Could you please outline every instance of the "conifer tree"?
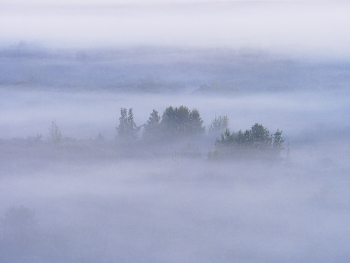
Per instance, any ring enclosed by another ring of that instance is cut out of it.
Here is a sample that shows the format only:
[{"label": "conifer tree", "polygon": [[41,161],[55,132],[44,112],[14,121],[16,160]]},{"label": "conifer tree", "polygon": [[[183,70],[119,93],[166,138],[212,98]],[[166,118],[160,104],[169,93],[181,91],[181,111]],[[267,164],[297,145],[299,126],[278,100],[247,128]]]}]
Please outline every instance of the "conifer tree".
[{"label": "conifer tree", "polygon": [[142,139],[146,141],[153,140],[157,139],[159,135],[160,131],[160,117],[155,109],[154,108],[146,124],[143,125],[144,128],[142,136]]},{"label": "conifer tree", "polygon": [[133,142],[137,141],[138,137],[138,133],[140,129],[140,127],[138,127],[134,121],[134,118],[132,108],[130,108],[128,112],[126,108],[121,108],[120,112],[121,114],[120,118],[119,119],[119,123],[118,127],[116,127],[118,135],[118,140],[122,142]]}]

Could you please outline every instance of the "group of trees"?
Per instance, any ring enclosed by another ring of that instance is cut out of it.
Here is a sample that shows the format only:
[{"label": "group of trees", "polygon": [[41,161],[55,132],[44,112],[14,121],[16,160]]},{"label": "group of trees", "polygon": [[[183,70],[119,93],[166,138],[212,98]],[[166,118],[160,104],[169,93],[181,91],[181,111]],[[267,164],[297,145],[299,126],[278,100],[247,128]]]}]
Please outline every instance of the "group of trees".
[{"label": "group of trees", "polygon": [[118,138],[120,142],[128,143],[126,144],[135,142],[138,138],[138,133],[141,127],[138,127],[134,121],[134,118],[132,108],[130,108],[128,112],[127,109],[123,108],[121,110],[121,116],[119,119],[119,124],[117,128]]},{"label": "group of trees", "polygon": [[[163,113],[162,118],[154,108],[147,122],[141,126],[137,126],[134,121],[132,109],[131,107],[128,111],[124,108],[121,109],[121,115],[119,119],[119,125],[116,127],[118,136],[117,138],[119,142],[131,144],[140,139],[141,141],[146,143],[158,141],[171,141],[189,138],[190,137],[199,136],[205,134],[205,127],[203,126],[203,122],[197,109],[189,110],[186,106],[175,107],[169,106]],[[140,138],[139,133],[142,126],[143,128],[142,137]]]},{"label": "group of trees", "polygon": [[[132,109],[121,108],[119,122],[116,128],[117,135],[114,141],[106,141],[101,134],[95,139],[79,140],[62,136],[61,127],[53,120],[49,131],[47,143],[43,143],[41,134],[34,136],[29,136],[25,139],[21,138],[14,138],[10,141],[0,140],[0,145],[6,153],[6,148],[10,153],[14,148],[26,152],[30,152],[39,159],[43,156],[54,159],[60,154],[65,158],[77,158],[81,160],[97,158],[105,158],[145,156],[162,156],[176,153],[185,156],[202,156],[208,154],[208,160],[225,159],[280,159],[280,155],[283,148],[284,140],[282,136],[282,131],[278,130],[271,135],[269,130],[261,124],[256,123],[249,130],[233,132],[229,129],[229,120],[227,116],[215,116],[208,128],[207,132],[197,108],[190,110],[185,106],[175,107],[170,106],[160,115],[157,110],[153,109],[146,123],[139,126],[135,123]],[[54,144],[55,151],[51,151]]]},{"label": "group of trees", "polygon": [[271,135],[268,129],[259,123],[257,123],[252,126],[250,130],[234,132],[231,132],[228,128],[222,133],[220,138],[216,140],[214,148],[209,152],[208,159],[222,159],[233,158],[237,159],[256,158],[263,158],[265,159],[270,158],[276,159],[280,158],[280,154],[283,149],[284,140],[282,137],[282,131],[278,130],[273,134]]},{"label": "group of trees", "polygon": [[[129,147],[135,145],[138,141],[142,145],[148,146],[154,149],[161,143],[167,143],[204,140],[204,138],[211,139],[215,137],[216,139],[214,148],[209,151],[208,159],[212,160],[219,159],[223,159],[266,158],[278,159],[283,148],[284,139],[282,137],[282,131],[277,130],[274,134],[270,134],[269,130],[262,125],[257,123],[252,126],[250,130],[234,132],[229,131],[229,120],[227,116],[215,116],[208,130],[208,136],[205,137],[205,129],[203,122],[197,109],[189,110],[186,106],[174,107],[171,106],[166,108],[161,117],[155,109],[150,114],[149,118],[145,124],[141,126],[137,126],[134,120],[133,112],[131,108],[128,110],[122,107],[118,127],[116,127],[118,135],[117,139],[120,144]],[[139,132],[143,128],[141,137]]]}]

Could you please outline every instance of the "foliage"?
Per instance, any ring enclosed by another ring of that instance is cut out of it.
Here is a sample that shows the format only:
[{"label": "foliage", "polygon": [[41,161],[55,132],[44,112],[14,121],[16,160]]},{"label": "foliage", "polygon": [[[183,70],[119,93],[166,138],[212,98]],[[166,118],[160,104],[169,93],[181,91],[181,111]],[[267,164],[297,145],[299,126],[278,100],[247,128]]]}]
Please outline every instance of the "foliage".
[{"label": "foliage", "polygon": [[140,127],[138,127],[134,121],[134,118],[132,108],[130,108],[127,112],[127,109],[122,107],[120,111],[121,115],[119,119],[119,123],[118,127],[116,127],[118,135],[118,140],[122,142],[128,142],[128,143],[137,141],[138,137],[138,133],[140,129]]},{"label": "foliage", "polygon": [[38,134],[35,136],[28,136],[27,135],[26,140],[28,143],[35,144],[42,143],[42,136],[43,138],[42,134]]},{"label": "foliage", "polygon": [[[82,160],[90,160],[94,158],[114,158],[118,156],[151,156],[168,154],[175,151],[182,156],[202,156],[212,144],[215,134],[221,130],[221,134],[208,154],[208,159],[212,160],[221,159],[280,159],[281,152],[284,148],[284,140],[282,136],[282,131],[278,130],[272,134],[262,124],[256,123],[248,130],[235,132],[231,132],[228,126],[229,121],[227,116],[215,116],[209,128],[208,136],[205,138],[205,127],[197,109],[190,110],[185,106],[175,107],[169,106],[163,113],[161,118],[157,110],[153,109],[146,123],[142,125],[143,129],[142,137],[139,141],[140,126],[135,125],[133,109],[121,108],[116,140],[112,144],[99,133],[96,139],[78,140],[71,138],[63,138],[59,125],[54,120],[51,126],[48,141],[43,142],[41,133],[34,136],[29,136],[25,139],[20,137],[9,140],[0,140],[0,146],[10,152],[20,153],[24,156],[31,156],[39,160],[44,156],[53,160],[75,158]],[[35,160],[30,164],[26,167],[35,167]],[[23,158],[23,165],[30,162]],[[9,172],[12,166],[5,164]],[[290,156],[287,150],[287,161]],[[115,144],[120,151],[116,150]],[[59,148],[55,145],[59,143]],[[54,151],[51,149],[60,149]]]},{"label": "foliage", "polygon": [[201,125],[203,125],[203,121],[200,117],[199,111],[197,109],[193,109],[189,114],[189,133],[192,134],[203,134],[205,131],[205,127]]},{"label": "foliage", "polygon": [[147,141],[152,140],[154,140],[159,136],[160,120],[161,119],[157,112],[154,108],[146,124],[143,125],[144,129],[143,131],[142,138],[143,139]]},{"label": "foliage", "polygon": [[271,143],[272,139],[270,136],[269,130],[267,128],[260,124],[257,123],[253,125],[250,131],[251,135],[250,140],[251,138],[252,143],[254,148],[260,151],[263,151],[269,149],[270,146],[271,148]]},{"label": "foliage", "polygon": [[243,132],[241,130],[236,133],[231,131],[227,128],[221,135],[220,139],[216,139],[214,149],[209,150],[208,159],[227,159],[232,158],[236,159],[263,158],[268,158],[277,159],[280,157],[280,153],[283,148],[284,139],[282,137],[282,131],[277,130],[272,136],[268,129],[259,123],[255,123],[250,129]]},{"label": "foliage", "polygon": [[211,125],[209,127],[208,133],[210,136],[213,135],[217,135],[221,133],[227,129],[229,124],[229,120],[227,116],[215,116],[215,117],[212,121]]},{"label": "foliage", "polygon": [[170,106],[163,112],[162,119],[160,123],[163,135],[168,139],[182,138],[187,137],[191,135],[197,135],[205,133],[205,127],[202,126],[203,122],[197,109],[193,109],[191,112],[186,106],[174,107]]},{"label": "foliage", "polygon": [[56,144],[61,142],[62,140],[62,135],[61,130],[59,126],[56,122],[57,121],[52,121],[51,129],[50,127],[49,130],[49,140],[54,143]]},{"label": "foliage", "polygon": [[[283,146],[285,139],[282,138],[282,131],[277,130],[273,135],[272,140],[273,140],[272,147],[276,156],[279,156],[281,151],[285,148]],[[288,145],[288,156],[289,154],[289,143]]]}]

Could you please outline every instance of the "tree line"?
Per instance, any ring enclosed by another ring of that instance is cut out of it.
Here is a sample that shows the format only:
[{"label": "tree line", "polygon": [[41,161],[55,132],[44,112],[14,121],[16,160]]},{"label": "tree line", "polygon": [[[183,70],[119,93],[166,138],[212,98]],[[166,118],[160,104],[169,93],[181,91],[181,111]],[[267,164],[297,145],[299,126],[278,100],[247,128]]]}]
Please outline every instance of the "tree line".
[{"label": "tree line", "polygon": [[[116,127],[117,131],[117,139],[121,142],[132,143],[140,139],[144,142],[148,142],[172,140],[172,141],[187,138],[193,136],[205,135],[205,127],[203,126],[203,122],[197,109],[189,110],[186,106],[175,107],[169,106],[163,113],[161,118],[159,114],[155,109],[150,114],[149,118],[145,124],[141,126],[137,126],[134,120],[132,108],[129,109],[121,108],[120,112],[119,125]],[[139,139],[139,132],[141,128],[143,128],[142,137]]]},{"label": "tree line", "polygon": [[[137,144],[156,149],[162,144],[168,143],[185,142],[202,142],[216,137],[214,147],[209,150],[208,157],[209,160],[227,159],[244,159],[251,158],[280,159],[280,154],[284,147],[284,140],[282,136],[282,131],[278,130],[271,135],[269,130],[261,124],[255,123],[249,130],[234,132],[229,129],[229,120],[227,116],[215,116],[210,125],[207,134],[199,113],[197,109],[190,110],[185,106],[175,107],[169,106],[160,117],[157,110],[153,109],[146,123],[140,126],[136,126],[132,109],[121,108],[120,112],[119,125],[116,127],[117,131],[117,141],[124,146],[131,147]],[[143,129],[141,135],[140,134],[140,129]]]},{"label": "tree line", "polygon": [[[0,140],[3,149],[8,149],[22,145],[24,151],[31,147],[36,149],[38,154],[53,157],[64,152],[65,156],[74,154],[78,158],[92,157],[109,158],[132,156],[166,156],[174,153],[185,156],[206,156],[209,161],[219,160],[264,159],[281,160],[281,152],[284,148],[284,140],[282,136],[282,131],[278,130],[272,134],[263,124],[255,123],[249,130],[234,132],[229,129],[229,120],[227,116],[215,116],[206,130],[198,110],[182,106],[176,107],[168,106],[161,115],[156,109],[151,112],[147,121],[142,125],[137,125],[134,120],[133,109],[120,108],[119,122],[116,126],[116,135],[114,140],[108,142],[100,133],[95,140],[78,140],[71,138],[63,137],[60,126],[54,120],[49,129],[48,143],[43,143],[43,136],[39,134],[35,136],[29,136],[25,139],[15,138],[10,141]],[[54,145],[55,151],[50,150],[50,145]]]}]

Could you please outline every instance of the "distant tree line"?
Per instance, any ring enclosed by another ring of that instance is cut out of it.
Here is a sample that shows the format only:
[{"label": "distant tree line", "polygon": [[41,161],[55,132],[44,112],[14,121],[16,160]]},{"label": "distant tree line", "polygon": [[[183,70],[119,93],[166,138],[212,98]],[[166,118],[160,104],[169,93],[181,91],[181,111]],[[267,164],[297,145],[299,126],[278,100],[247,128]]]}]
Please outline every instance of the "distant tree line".
[{"label": "distant tree line", "polygon": [[[159,116],[158,111],[153,110],[147,122],[141,126],[137,126],[134,121],[132,107],[128,110],[122,107],[120,111],[121,115],[119,119],[119,125],[116,127],[118,136],[117,139],[122,142],[132,143],[140,139],[144,142],[148,142],[160,140],[176,140],[193,136],[203,135],[205,132],[205,127],[203,126],[203,122],[197,109],[189,110],[186,106],[175,107],[169,106],[163,113],[162,117]],[[139,139],[139,132],[141,128],[143,128],[142,137]]]},{"label": "distant tree line", "polygon": [[[49,131],[47,143],[43,143],[43,135],[29,136],[25,139],[21,138],[15,138],[10,141],[0,140],[0,146],[11,151],[11,147],[16,146],[18,150],[24,145],[23,150],[28,151],[35,148],[37,152],[32,155],[56,158],[56,154],[61,154],[65,158],[73,157],[82,159],[89,158],[111,158],[133,156],[166,156],[170,154],[189,156],[201,156],[206,155],[210,161],[221,160],[262,159],[281,160],[281,152],[284,148],[284,140],[282,136],[282,131],[278,130],[272,134],[263,124],[256,123],[249,130],[234,132],[229,129],[229,120],[227,116],[216,116],[206,130],[198,110],[182,106],[176,107],[168,106],[161,115],[156,109],[151,112],[147,121],[142,125],[137,125],[134,120],[133,109],[120,108],[119,122],[116,128],[116,136],[114,141],[107,141],[100,133],[96,139],[78,140],[71,138],[63,137],[60,127],[56,121],[52,122]],[[51,145],[55,146],[53,151]]]},{"label": "distant tree line", "polygon": [[[161,117],[155,109],[151,112],[149,118],[145,124],[141,126],[137,126],[135,122],[132,109],[121,108],[119,122],[117,128],[117,140],[120,145],[131,147],[136,145],[141,146],[148,146],[154,150],[161,144],[185,141],[203,141],[207,139],[216,138],[214,147],[209,151],[208,160],[227,159],[243,159],[252,158],[279,159],[281,151],[284,149],[283,145],[285,140],[282,137],[282,131],[278,130],[274,133],[270,134],[269,130],[261,124],[257,123],[252,126],[250,130],[234,132],[231,132],[229,128],[229,120],[227,116],[215,116],[209,127],[207,138],[203,122],[197,109],[189,110],[186,106],[174,107],[171,106],[166,108]],[[140,135],[141,128],[143,128],[142,134]]]},{"label": "distant tree line", "polygon": [[257,123],[252,126],[250,130],[234,132],[231,132],[228,128],[222,133],[220,138],[216,139],[215,145],[213,149],[209,151],[208,158],[212,160],[219,159],[245,159],[249,158],[268,159],[279,159],[281,151],[284,149],[283,145],[285,140],[282,137],[282,131],[277,130],[274,134],[271,135],[268,129],[259,123]]}]

